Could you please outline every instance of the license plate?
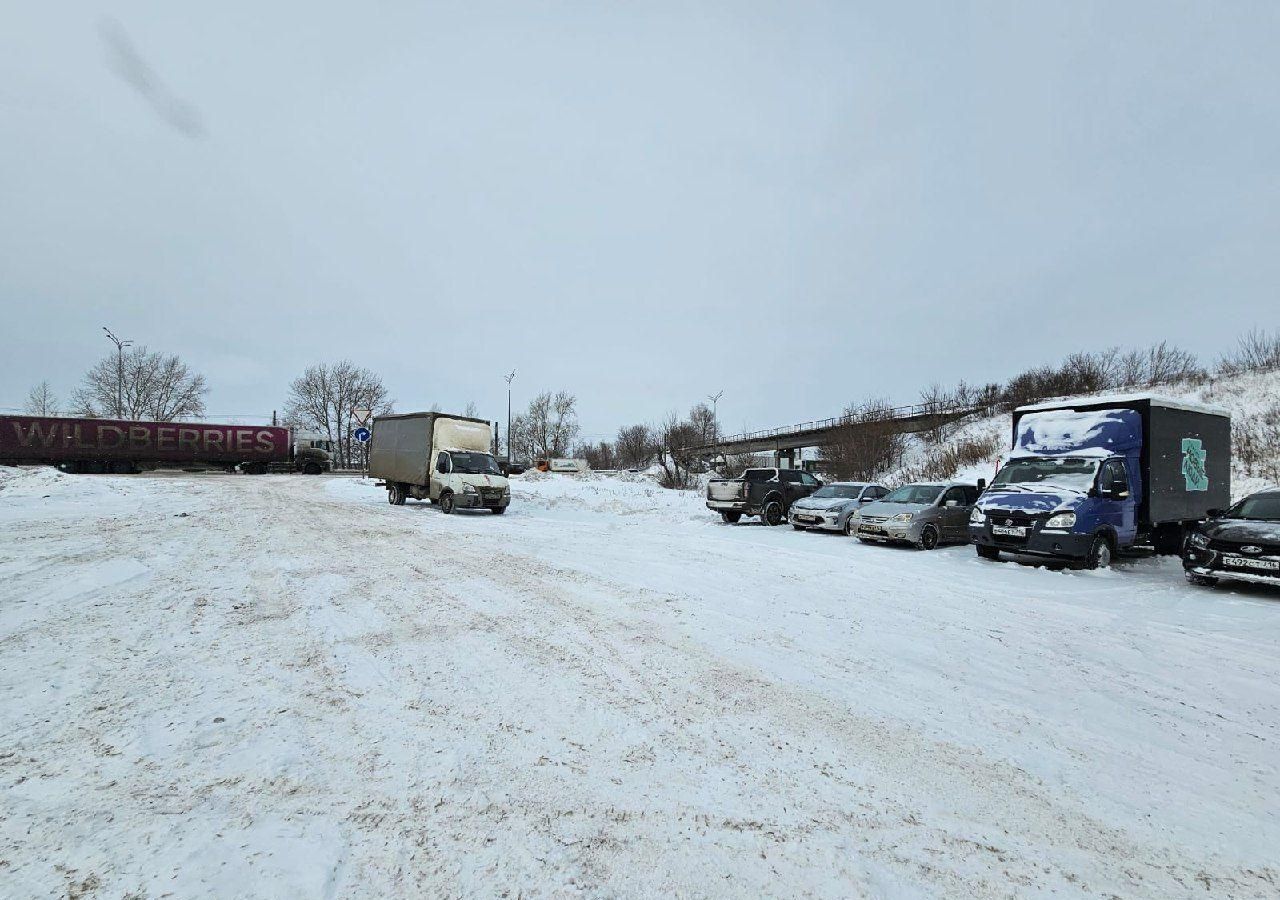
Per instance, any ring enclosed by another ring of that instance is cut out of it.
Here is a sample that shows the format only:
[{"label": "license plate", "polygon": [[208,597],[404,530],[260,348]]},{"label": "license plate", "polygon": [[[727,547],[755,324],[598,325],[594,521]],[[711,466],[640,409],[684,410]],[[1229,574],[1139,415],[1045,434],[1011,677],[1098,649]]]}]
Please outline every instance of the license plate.
[{"label": "license plate", "polygon": [[1253,559],[1234,557],[1224,557],[1223,562],[1225,566],[1271,570],[1280,570],[1280,561],[1273,560]]},{"label": "license plate", "polygon": [[885,534],[884,529],[879,527],[867,525],[860,525],[858,531],[861,533],[877,535],[881,535]]},{"label": "license plate", "polygon": [[1006,536],[1025,537],[1027,532],[1027,528],[1019,526],[1006,526],[992,525],[992,533],[995,535]]}]

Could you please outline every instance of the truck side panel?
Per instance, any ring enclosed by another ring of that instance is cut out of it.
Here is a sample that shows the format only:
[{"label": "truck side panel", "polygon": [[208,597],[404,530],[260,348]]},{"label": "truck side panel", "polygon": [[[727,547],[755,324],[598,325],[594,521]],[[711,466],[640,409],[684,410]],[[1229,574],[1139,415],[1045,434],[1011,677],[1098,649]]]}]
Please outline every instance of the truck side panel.
[{"label": "truck side panel", "polygon": [[186,464],[202,463],[283,462],[291,458],[290,432],[287,428],[264,426],[225,425],[183,422],[151,422],[79,418],[0,416],[0,461],[54,464],[82,461],[114,461]]},{"label": "truck side panel", "polygon": [[429,483],[432,460],[432,439],[436,416],[430,413],[399,416],[384,416],[375,420],[370,449],[369,471],[372,476],[389,481],[406,483],[426,487]]},{"label": "truck side panel", "polygon": [[1149,471],[1148,512],[1151,524],[1205,519],[1209,508],[1227,508],[1230,504],[1230,466],[1231,432],[1229,417],[1208,413],[1153,405],[1149,412],[1149,431],[1146,457]]}]

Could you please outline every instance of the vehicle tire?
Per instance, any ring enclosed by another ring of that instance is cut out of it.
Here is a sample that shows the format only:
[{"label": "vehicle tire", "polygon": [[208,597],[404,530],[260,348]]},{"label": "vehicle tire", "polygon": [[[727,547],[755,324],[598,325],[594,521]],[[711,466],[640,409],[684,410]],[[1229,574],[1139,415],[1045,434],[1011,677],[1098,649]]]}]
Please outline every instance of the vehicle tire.
[{"label": "vehicle tire", "polygon": [[856,521],[851,515],[846,521],[843,531],[846,537],[852,537],[856,535],[857,526]]},{"label": "vehicle tire", "polygon": [[724,523],[729,524],[737,524],[741,518],[742,513],[734,511],[722,511],[720,514]]},{"label": "vehicle tire", "polygon": [[1082,566],[1088,570],[1105,569],[1110,567],[1114,553],[1111,543],[1105,535],[1099,534],[1094,537]]},{"label": "vehicle tire", "polygon": [[1204,587],[1212,587],[1218,584],[1219,579],[1211,576],[1206,576],[1191,572],[1186,572],[1185,575],[1188,582],[1193,585]]},{"label": "vehicle tire", "polygon": [[492,512],[496,515],[501,515],[505,513],[508,507],[496,507],[492,508]]},{"label": "vehicle tire", "polygon": [[939,534],[936,528],[932,525],[925,525],[921,532],[920,537],[915,543],[916,549],[927,550],[931,550],[936,549],[939,543]]},{"label": "vehicle tire", "polygon": [[455,504],[452,492],[445,492],[441,494],[439,500],[439,505],[442,512],[447,515],[454,513]]},{"label": "vehicle tire", "polygon": [[304,465],[302,472],[307,475],[318,475],[322,473],[321,467],[317,463],[311,462]]},{"label": "vehicle tire", "polygon": [[785,520],[785,512],[781,500],[775,499],[771,499],[766,501],[761,513],[761,519],[766,525],[773,526],[781,525]]},{"label": "vehicle tire", "polygon": [[992,560],[998,560],[1000,557],[1000,549],[979,544],[974,546],[977,554],[981,559]]},{"label": "vehicle tire", "polygon": [[389,504],[395,506],[401,506],[405,504],[406,496],[406,492],[403,484],[395,482],[388,482],[387,487]]}]

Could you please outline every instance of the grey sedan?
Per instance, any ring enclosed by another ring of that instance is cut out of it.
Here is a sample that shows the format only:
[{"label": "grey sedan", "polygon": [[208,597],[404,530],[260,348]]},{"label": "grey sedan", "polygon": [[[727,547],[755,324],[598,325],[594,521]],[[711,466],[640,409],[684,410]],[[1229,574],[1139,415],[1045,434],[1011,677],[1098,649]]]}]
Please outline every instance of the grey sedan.
[{"label": "grey sedan", "polygon": [[866,506],[859,511],[853,533],[863,542],[887,542],[911,544],[921,549],[931,550],[945,542],[969,542],[968,518],[980,492],[977,486],[958,483],[915,483],[899,487],[877,502]]},{"label": "grey sedan", "polygon": [[795,501],[790,508],[790,522],[796,530],[816,529],[842,531],[846,534],[852,534],[853,513],[866,504],[871,503],[889,493],[888,489],[878,484],[860,483],[835,483],[824,486],[807,497]]}]

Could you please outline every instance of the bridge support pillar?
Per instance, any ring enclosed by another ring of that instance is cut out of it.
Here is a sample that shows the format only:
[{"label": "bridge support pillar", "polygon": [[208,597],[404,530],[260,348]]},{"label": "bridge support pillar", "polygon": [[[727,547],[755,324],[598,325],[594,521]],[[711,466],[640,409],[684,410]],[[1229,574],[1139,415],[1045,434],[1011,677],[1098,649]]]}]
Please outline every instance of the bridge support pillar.
[{"label": "bridge support pillar", "polygon": [[796,467],[795,456],[796,452],[793,448],[786,450],[776,450],[774,454],[774,466],[781,468],[793,469]]}]

